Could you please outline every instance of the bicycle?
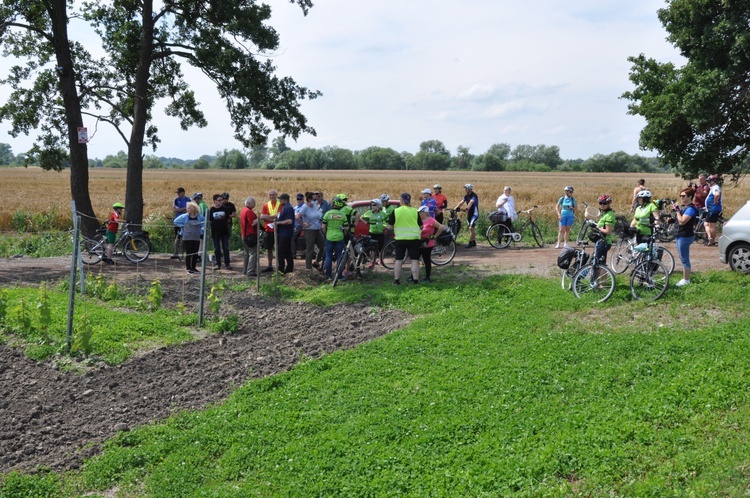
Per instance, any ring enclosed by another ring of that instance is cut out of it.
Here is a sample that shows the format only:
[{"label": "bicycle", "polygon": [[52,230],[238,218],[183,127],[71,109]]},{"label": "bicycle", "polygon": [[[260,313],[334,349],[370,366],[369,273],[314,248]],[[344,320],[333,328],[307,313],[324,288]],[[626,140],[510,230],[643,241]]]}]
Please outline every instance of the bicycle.
[{"label": "bicycle", "polygon": [[459,218],[457,214],[461,210],[450,209],[449,212],[450,216],[447,225],[450,229],[454,237],[454,239],[458,237],[460,231],[462,226],[462,222],[460,218]]},{"label": "bicycle", "polygon": [[615,274],[603,261],[599,261],[596,257],[591,257],[588,262],[581,267],[574,275],[571,284],[574,294],[578,298],[591,303],[596,302],[603,302],[609,299],[614,292],[615,286]]},{"label": "bicycle", "polygon": [[[438,238],[431,254],[430,259],[432,263],[437,266],[444,266],[450,263],[454,259],[456,252],[455,233],[449,238]],[[390,270],[394,267],[396,259],[395,254],[396,250],[395,245],[395,239],[390,239],[385,244],[381,252],[381,263],[385,268]],[[406,263],[409,259],[407,255],[404,260]]]},{"label": "bicycle", "polygon": [[631,293],[633,297],[639,300],[656,300],[664,294],[668,286],[670,273],[665,265],[656,259],[656,252],[654,249],[654,243],[656,239],[656,235],[652,229],[652,233],[645,244],[640,244],[634,249],[639,252],[635,267],[631,275],[630,284]]},{"label": "bicycle", "polygon": [[661,199],[656,201],[659,208],[659,226],[654,228],[658,240],[662,242],[670,242],[674,240],[679,224],[677,220],[676,215],[671,208],[677,201],[673,199]]},{"label": "bicycle", "polygon": [[[631,227],[627,237],[622,239],[613,245],[610,256],[610,267],[616,274],[622,274],[632,265],[638,260],[639,253],[636,249],[636,237],[637,229]],[[675,259],[672,253],[665,247],[657,244],[655,249],[656,253],[656,259],[665,264],[670,274],[675,270]]]},{"label": "bicycle", "polygon": [[347,278],[343,273],[355,271],[358,278],[363,279],[365,275],[369,275],[372,271],[378,259],[377,244],[377,240],[367,235],[363,235],[347,234],[347,243],[336,266],[332,284],[335,288],[339,281]]},{"label": "bicycle", "polygon": [[[123,228],[122,233],[119,239],[115,244],[112,256],[123,256],[130,261],[134,263],[138,263],[146,260],[150,256],[151,248],[148,231],[130,231],[130,224],[126,223]],[[93,238],[84,236],[81,245],[80,253],[83,262],[88,265],[98,264],[106,256],[107,241],[105,236],[106,228],[99,228]]]},{"label": "bicycle", "polygon": [[[694,226],[695,241],[701,240],[704,244],[708,244],[708,235],[706,229],[706,221],[708,217],[708,211],[704,208],[699,210],[695,227]],[[718,239],[718,234],[722,231],[724,220],[721,213],[718,218],[716,223],[717,227],[717,237]]]},{"label": "bicycle", "polygon": [[562,270],[561,287],[565,290],[572,290],[572,281],[574,276],[581,268],[587,264],[590,256],[585,250],[588,243],[587,241],[582,241],[577,243],[580,248],[575,249],[571,248],[565,249],[558,258],[558,265]]},{"label": "bicycle", "polygon": [[584,219],[576,239],[576,243],[586,242],[589,229],[590,225],[589,226],[588,221],[599,217],[601,214],[600,210],[596,206],[591,206],[583,200],[582,203],[585,207],[584,214]]},{"label": "bicycle", "polygon": [[544,243],[541,230],[532,217],[531,212],[539,206],[534,206],[527,210],[519,211],[519,214],[525,214],[526,218],[521,224],[517,231],[512,231],[512,228],[506,225],[507,222],[495,222],[488,228],[485,235],[489,243],[494,247],[499,249],[507,247],[512,242],[519,242],[523,239],[523,234],[528,228],[538,247],[544,247]]}]

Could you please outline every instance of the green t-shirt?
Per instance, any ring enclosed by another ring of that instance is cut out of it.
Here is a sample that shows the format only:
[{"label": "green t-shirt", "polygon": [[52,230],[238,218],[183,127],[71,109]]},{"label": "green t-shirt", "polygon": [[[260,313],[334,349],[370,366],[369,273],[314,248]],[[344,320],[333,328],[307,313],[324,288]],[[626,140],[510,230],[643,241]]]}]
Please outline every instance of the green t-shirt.
[{"label": "green t-shirt", "polygon": [[373,235],[378,235],[383,233],[385,225],[386,216],[382,209],[377,212],[374,212],[370,209],[361,216],[362,220],[363,220],[369,224],[369,233]]},{"label": "green t-shirt", "polygon": [[344,239],[344,233],[341,228],[349,226],[347,216],[341,210],[335,209],[331,209],[325,213],[322,222],[326,227],[326,239],[333,242],[337,242]]},{"label": "green t-shirt", "polygon": [[650,221],[649,218],[651,218],[653,212],[658,211],[657,205],[653,202],[648,202],[650,203],[635,208],[634,217],[636,221],[636,227],[641,235],[651,235]]},{"label": "green t-shirt", "polygon": [[[597,224],[597,227],[602,228],[606,227],[608,225],[614,227],[616,222],[616,218],[613,210],[610,209],[604,212],[601,216]],[[610,244],[612,243],[613,232],[609,232],[611,233],[605,236],[605,238],[607,243]]]}]

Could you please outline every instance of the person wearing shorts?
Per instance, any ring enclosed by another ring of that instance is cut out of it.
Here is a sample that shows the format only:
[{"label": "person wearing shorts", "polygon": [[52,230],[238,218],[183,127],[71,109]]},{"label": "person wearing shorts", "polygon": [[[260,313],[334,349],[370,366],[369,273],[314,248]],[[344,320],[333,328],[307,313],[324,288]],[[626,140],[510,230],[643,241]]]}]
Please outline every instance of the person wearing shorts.
[{"label": "person wearing shorts", "polygon": [[409,281],[415,284],[419,284],[419,265],[422,222],[416,208],[411,207],[411,194],[402,192],[400,199],[400,206],[393,211],[388,220],[388,228],[393,231],[395,242],[395,252],[396,260],[394,266],[394,285],[400,285],[400,277],[404,258],[409,255],[411,274]]},{"label": "person wearing shorts", "polygon": [[465,184],[464,187],[465,191],[465,195],[460,203],[454,208],[458,212],[462,206],[466,206],[467,218],[467,226],[469,227],[470,237],[469,243],[467,244],[466,248],[471,248],[476,247],[476,239],[475,228],[479,215],[478,198],[477,194],[473,191],[473,184]]},{"label": "person wearing shorts", "polygon": [[573,196],[574,189],[571,185],[564,188],[564,196],[560,197],[555,207],[558,216],[559,224],[558,238],[555,248],[559,250],[562,238],[563,248],[569,248],[568,244],[571,228],[575,218],[575,211],[577,207],[577,203]]},{"label": "person wearing shorts", "polygon": [[106,235],[107,243],[106,254],[103,260],[108,264],[113,264],[112,258],[118,229],[121,222],[122,214],[124,209],[124,205],[120,203],[113,203],[113,211],[110,216],[106,228]]},{"label": "person wearing shorts", "polygon": [[716,245],[717,231],[717,223],[723,209],[722,202],[722,190],[718,183],[718,175],[713,174],[707,177],[707,181],[710,187],[708,196],[706,198],[706,207],[708,215],[706,221],[706,230],[708,239],[706,245],[712,246]]}]

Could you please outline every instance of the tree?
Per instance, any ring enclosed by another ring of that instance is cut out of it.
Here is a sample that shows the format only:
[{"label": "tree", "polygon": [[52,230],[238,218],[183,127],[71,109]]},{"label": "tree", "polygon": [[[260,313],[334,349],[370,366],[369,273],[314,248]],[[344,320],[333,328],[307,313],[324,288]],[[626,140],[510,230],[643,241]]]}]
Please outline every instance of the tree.
[{"label": "tree", "polygon": [[375,170],[379,169],[388,170],[400,170],[405,169],[405,165],[404,158],[398,152],[391,148],[372,146],[365,149],[359,153],[359,160],[362,168],[368,170]]},{"label": "tree", "polygon": [[242,151],[235,149],[229,151],[225,150],[221,153],[217,153],[217,156],[212,166],[221,169],[247,169],[249,165],[249,161]]},{"label": "tree", "polygon": [[474,155],[470,154],[470,148],[463,146],[457,146],[457,154],[453,157],[452,164],[454,168],[461,170],[465,170],[470,168],[474,159]]},{"label": "tree", "polygon": [[[123,121],[130,125],[126,195],[129,219],[139,223],[142,219],[142,191],[143,147],[147,144],[155,148],[159,141],[156,127],[150,124],[154,105],[160,99],[168,99],[166,113],[179,119],[181,128],[206,125],[206,120],[181,70],[182,61],[200,69],[215,85],[227,106],[237,139],[246,147],[265,142],[272,128],[296,139],[302,133],[316,134],[299,109],[301,100],[316,98],[320,93],[299,86],[289,77],[280,78],[275,75],[275,66],[266,57],[279,46],[278,33],[266,23],[272,14],[269,6],[240,0],[157,2],[153,0],[114,0],[103,4],[98,2],[87,5],[86,18],[92,22],[101,38],[109,59],[105,79],[107,83],[96,88],[101,100],[110,104],[107,120],[119,128]],[[290,0],[300,6],[305,14],[312,5],[311,0]]]},{"label": "tree", "polygon": [[272,144],[270,150],[273,155],[278,155],[283,153],[291,149],[287,145],[284,136],[280,136],[273,139]]},{"label": "tree", "polygon": [[443,143],[439,140],[429,140],[421,143],[419,147],[421,152],[432,153],[444,155],[450,157],[450,153]]},{"label": "tree", "polygon": [[117,155],[109,155],[105,157],[102,161],[103,167],[110,168],[127,168],[128,164],[128,158],[127,154],[123,151],[118,151]]},{"label": "tree", "polygon": [[13,154],[10,144],[0,143],[0,166],[7,166],[13,163],[15,158]]},{"label": "tree", "polygon": [[42,130],[23,161],[25,165],[36,163],[44,169],[60,170],[69,163],[71,196],[82,216],[82,228],[85,233],[93,234],[99,225],[94,213],[89,194],[87,145],[78,141],[78,129],[83,127],[83,110],[91,101],[89,93],[79,94],[78,88],[84,86],[87,79],[96,76],[103,65],[94,61],[81,45],[69,41],[68,30],[70,20],[67,0],[4,0],[0,8],[0,43],[7,53],[26,63],[11,67],[6,78],[0,82],[13,88],[10,97],[0,108],[0,121],[10,120],[12,124],[11,135],[16,137],[23,133],[27,135],[33,130]]},{"label": "tree", "polygon": [[750,1],[718,2],[707,0],[672,0],[667,7],[658,11],[659,18],[668,33],[668,39],[688,61],[682,68],[670,63],[661,63],[642,54],[628,59],[632,64],[630,79],[636,87],[622,96],[629,101],[629,114],[644,116],[647,122],[640,135],[640,148],[656,150],[660,158],[686,178],[695,178],[700,171],[708,170],[714,173],[730,174],[735,181],[747,174],[750,164],[747,160],[750,153],[750,78],[746,77],[750,69],[750,26],[747,21],[750,10]]}]

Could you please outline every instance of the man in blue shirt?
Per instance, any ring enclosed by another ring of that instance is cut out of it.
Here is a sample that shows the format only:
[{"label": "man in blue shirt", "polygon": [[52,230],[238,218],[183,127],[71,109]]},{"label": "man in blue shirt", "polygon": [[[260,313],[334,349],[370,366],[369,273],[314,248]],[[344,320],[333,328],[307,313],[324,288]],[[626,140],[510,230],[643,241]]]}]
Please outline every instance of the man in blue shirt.
[{"label": "man in blue shirt", "polygon": [[478,208],[478,196],[473,190],[473,184],[465,184],[464,187],[465,191],[465,195],[460,203],[454,208],[457,212],[461,207],[465,205],[467,214],[467,223],[470,233],[470,239],[466,248],[471,248],[476,247],[475,228],[478,218],[479,209]]}]

